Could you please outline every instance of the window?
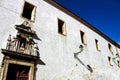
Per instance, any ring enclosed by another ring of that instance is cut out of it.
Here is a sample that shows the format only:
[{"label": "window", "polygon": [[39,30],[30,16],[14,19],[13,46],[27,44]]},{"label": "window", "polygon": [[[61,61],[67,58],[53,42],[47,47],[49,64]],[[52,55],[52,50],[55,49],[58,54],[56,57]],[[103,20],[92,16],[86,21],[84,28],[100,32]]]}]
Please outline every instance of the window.
[{"label": "window", "polygon": [[34,21],[35,17],[35,8],[36,10],[35,6],[34,6],[31,4],[27,2],[25,2],[22,14],[22,17],[27,18],[29,20]]},{"label": "window", "polygon": [[81,41],[83,44],[87,44],[86,37],[84,32],[80,31]]},{"label": "window", "polygon": [[108,56],[108,60],[110,65],[113,66],[112,59],[112,58]]},{"label": "window", "polygon": [[118,48],[116,46],[116,53],[118,53]]},{"label": "window", "polygon": [[97,39],[95,39],[96,48],[99,52],[100,50],[100,48],[99,43]]},{"label": "window", "polygon": [[111,53],[113,53],[113,49],[111,45],[109,44],[108,43],[108,47]]},{"label": "window", "polygon": [[58,32],[61,34],[66,35],[66,29],[65,22],[59,19],[58,20]]},{"label": "window", "polygon": [[118,61],[118,65],[120,68],[120,61],[118,59],[117,63]]}]

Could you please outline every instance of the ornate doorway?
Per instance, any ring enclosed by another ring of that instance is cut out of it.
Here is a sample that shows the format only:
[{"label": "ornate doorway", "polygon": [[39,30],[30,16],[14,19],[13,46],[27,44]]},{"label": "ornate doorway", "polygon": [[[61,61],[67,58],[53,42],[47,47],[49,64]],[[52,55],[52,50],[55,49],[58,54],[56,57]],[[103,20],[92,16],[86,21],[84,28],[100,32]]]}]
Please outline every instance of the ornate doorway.
[{"label": "ornate doorway", "polygon": [[6,80],[29,80],[29,76],[30,66],[26,66],[13,64],[9,64],[8,69]]},{"label": "ornate doorway", "polygon": [[10,34],[7,40],[7,42],[6,49],[1,49],[1,53],[4,55],[1,67],[0,78],[0,80],[35,80],[36,76],[35,77],[36,71],[36,65],[39,64],[45,65],[45,64],[40,58],[39,49],[36,42],[35,43],[35,39],[38,40],[40,40],[35,31],[31,29],[31,28],[30,24],[27,21],[23,22],[23,23],[19,25],[15,25],[15,29],[17,30],[17,35],[15,37],[11,37],[11,36]]}]

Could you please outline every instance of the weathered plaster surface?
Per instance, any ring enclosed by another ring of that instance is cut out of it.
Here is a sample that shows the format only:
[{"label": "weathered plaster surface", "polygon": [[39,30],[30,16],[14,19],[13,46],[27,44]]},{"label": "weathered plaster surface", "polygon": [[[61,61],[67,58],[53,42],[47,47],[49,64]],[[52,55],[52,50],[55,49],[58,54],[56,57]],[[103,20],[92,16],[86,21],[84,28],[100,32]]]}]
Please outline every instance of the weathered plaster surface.
[{"label": "weathered plaster surface", "polygon": [[[37,7],[36,10],[36,15],[35,22],[33,23],[31,22],[32,27],[36,32],[39,37],[40,37],[41,41],[38,41],[40,51],[39,49],[41,59],[43,60],[46,65],[38,65],[37,68],[36,80],[119,80],[120,78],[120,69],[117,65],[113,63],[113,67],[109,65],[108,56],[115,57],[116,53],[116,48],[113,44],[112,46],[114,51],[113,56],[110,52],[108,48],[108,44],[109,42],[93,31],[80,22],[79,22],[63,12],[42,0],[25,0],[33,4]],[[21,17],[21,15],[24,3],[24,0],[0,0],[0,24],[1,28],[0,33],[0,48],[5,48],[7,38],[9,34],[14,35],[16,34],[16,29],[15,31],[14,25],[17,24],[22,23],[25,19]],[[59,18],[65,21],[66,25],[67,34],[68,35],[64,36],[58,33],[57,19]],[[74,53],[80,51],[79,46],[80,45],[83,45],[84,50],[78,55],[79,59],[86,65],[90,65],[92,67],[93,71],[92,73],[82,65],[79,61],[74,58]],[[86,35],[87,41],[87,45],[84,45],[81,43],[80,34],[80,30],[84,32]],[[96,38],[99,42],[101,51],[96,50],[95,40]],[[3,56],[4,55],[0,54],[0,63],[2,62]],[[120,50],[119,48],[119,52],[120,54]]]}]

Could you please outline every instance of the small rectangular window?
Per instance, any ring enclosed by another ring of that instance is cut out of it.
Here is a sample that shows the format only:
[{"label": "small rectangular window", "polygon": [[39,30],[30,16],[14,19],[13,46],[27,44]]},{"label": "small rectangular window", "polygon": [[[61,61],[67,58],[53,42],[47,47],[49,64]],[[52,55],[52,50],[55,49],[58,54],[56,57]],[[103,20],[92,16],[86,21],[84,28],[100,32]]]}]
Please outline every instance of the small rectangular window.
[{"label": "small rectangular window", "polygon": [[97,39],[95,39],[96,48],[99,52],[100,50],[100,48],[99,43]]},{"label": "small rectangular window", "polygon": [[116,53],[118,53],[118,48],[116,46]]},{"label": "small rectangular window", "polygon": [[108,56],[108,60],[110,65],[113,66],[112,59],[112,58]]},{"label": "small rectangular window", "polygon": [[66,35],[66,29],[65,22],[59,19],[58,20],[58,32],[64,35]]},{"label": "small rectangular window", "polygon": [[22,14],[22,18],[23,17],[29,20],[34,21],[35,17],[35,10],[36,10],[35,6],[27,2],[25,2]]},{"label": "small rectangular window", "polygon": [[81,41],[83,44],[87,44],[85,33],[82,31],[80,31]]},{"label": "small rectangular window", "polygon": [[108,44],[108,47],[111,53],[113,54],[113,49],[111,45],[112,44]]},{"label": "small rectangular window", "polygon": [[118,66],[120,67],[120,60],[116,61],[118,62]]}]

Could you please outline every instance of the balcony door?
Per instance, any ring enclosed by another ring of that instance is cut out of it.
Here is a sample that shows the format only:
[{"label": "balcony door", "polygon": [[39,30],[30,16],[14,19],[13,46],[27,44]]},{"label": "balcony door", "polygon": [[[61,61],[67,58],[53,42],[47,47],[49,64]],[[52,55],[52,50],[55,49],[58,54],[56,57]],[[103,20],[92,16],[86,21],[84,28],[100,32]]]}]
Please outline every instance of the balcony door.
[{"label": "balcony door", "polygon": [[8,69],[6,80],[29,80],[29,78],[30,66],[26,66],[14,64],[9,64]]}]

